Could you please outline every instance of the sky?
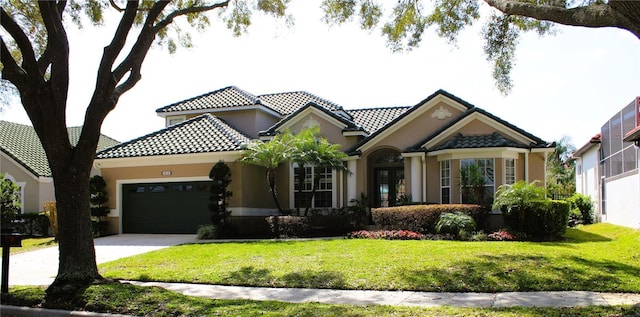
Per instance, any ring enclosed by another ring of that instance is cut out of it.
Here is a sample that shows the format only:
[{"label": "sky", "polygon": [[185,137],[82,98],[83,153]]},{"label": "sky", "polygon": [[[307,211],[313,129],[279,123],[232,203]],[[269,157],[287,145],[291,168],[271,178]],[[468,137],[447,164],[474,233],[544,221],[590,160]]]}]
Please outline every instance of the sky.
[{"label": "sky", "polygon": [[[248,34],[235,38],[221,22],[214,22],[204,34],[193,33],[194,48],[180,49],[172,56],[163,48],[151,49],[143,65],[141,81],[121,98],[115,110],[108,115],[102,127],[102,133],[123,142],[164,128],[164,120],[156,115],[155,110],[166,105],[229,86],[236,86],[255,95],[295,91],[306,91],[336,103],[347,109],[415,105],[440,88],[549,142],[568,136],[577,149],[589,141],[609,118],[640,95],[640,40],[627,31],[613,28],[598,29],[558,26],[556,35],[540,37],[536,34],[524,34],[517,48],[516,64],[512,71],[513,89],[509,95],[503,96],[495,87],[491,74],[492,68],[483,55],[479,23],[462,32],[455,46],[437,37],[431,28],[426,31],[421,46],[408,52],[391,53],[378,29],[369,32],[360,29],[356,22],[340,26],[329,26],[321,21],[320,0],[291,1],[289,12],[296,21],[292,27],[266,16],[254,16]],[[71,65],[67,120],[69,126],[82,125],[85,111],[95,84],[95,76],[102,50],[109,42],[115,28],[114,20],[108,17],[105,26],[97,28],[86,25],[81,31],[69,27]],[[0,120],[29,124],[29,119],[17,100],[0,112]]]}]

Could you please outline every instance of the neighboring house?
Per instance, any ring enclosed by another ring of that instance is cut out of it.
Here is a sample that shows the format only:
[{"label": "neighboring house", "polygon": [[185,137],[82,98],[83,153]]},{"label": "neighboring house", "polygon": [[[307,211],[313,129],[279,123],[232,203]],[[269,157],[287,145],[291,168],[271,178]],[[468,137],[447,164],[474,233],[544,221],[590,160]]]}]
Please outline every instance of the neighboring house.
[{"label": "neighboring house", "polygon": [[[321,168],[322,177],[313,208],[338,208],[350,205],[364,194],[374,207],[395,205],[404,201],[436,203],[458,203],[464,199],[458,187],[458,174],[461,166],[477,162],[487,179],[487,189],[493,194],[499,185],[520,180],[545,182],[545,156],[553,150],[553,145],[441,89],[413,106],[346,110],[334,103],[306,92],[275,93],[257,96],[235,87],[227,87],[160,108],[155,112],[166,119],[166,128],[100,152],[95,162],[108,184],[112,226],[123,233],[194,233],[198,226],[208,223],[208,174],[213,165],[222,159],[231,169],[230,191],[234,192],[229,204],[235,225],[246,223],[277,213],[266,184],[264,168],[238,163],[243,145],[254,139],[269,140],[277,133],[287,130],[297,133],[305,127],[318,126],[322,135],[349,155],[345,163],[351,173],[334,171],[320,167],[308,167],[308,170]],[[280,203],[286,209],[293,209],[299,197],[294,189],[298,167],[284,164],[277,170],[277,185]],[[302,190],[311,190],[311,179],[306,179]]]},{"label": "neighboring house", "polygon": [[[33,127],[5,121],[0,121],[0,172],[5,174],[6,178],[16,183],[21,188],[21,212],[40,212],[44,201],[55,201],[53,180],[45,152]],[[120,143],[101,134],[97,150],[102,150]],[[69,127],[68,132],[70,140],[74,145],[78,141],[81,131],[81,127]],[[94,169],[93,174],[99,172]]]},{"label": "neighboring house", "polygon": [[[634,228],[640,228],[640,157],[638,144],[640,143],[640,96],[626,106],[602,126],[600,136],[600,142],[593,142],[593,139],[573,155],[576,161],[576,191],[592,197],[597,204],[597,214],[601,221]],[[593,166],[594,160],[598,162],[598,166]],[[599,177],[594,179],[594,174]]]},{"label": "neighboring house", "polygon": [[597,222],[605,221],[605,218],[600,207],[600,154],[601,134],[598,134],[591,138],[589,142],[573,153],[573,157],[576,161],[576,192],[577,192],[590,197],[594,203],[594,214]]}]

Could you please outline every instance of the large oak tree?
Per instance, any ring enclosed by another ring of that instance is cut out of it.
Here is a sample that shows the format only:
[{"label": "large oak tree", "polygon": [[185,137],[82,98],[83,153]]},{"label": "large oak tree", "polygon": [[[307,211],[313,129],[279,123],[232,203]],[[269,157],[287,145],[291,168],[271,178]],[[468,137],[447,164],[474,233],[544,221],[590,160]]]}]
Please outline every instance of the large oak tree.
[{"label": "large oak tree", "polygon": [[[171,50],[176,49],[175,38],[183,45],[189,45],[189,34],[169,28],[176,19],[183,18],[195,29],[205,29],[209,21],[204,12],[212,10],[227,10],[222,16],[234,33],[241,34],[250,23],[251,12],[258,10],[280,17],[284,16],[287,0],[229,1],[184,0],[180,1],[105,1],[93,0],[81,2],[71,1],[36,1],[2,1],[0,20],[2,26],[0,60],[2,64],[2,79],[14,85],[47,155],[54,182],[58,212],[59,234],[59,267],[57,277],[48,290],[48,295],[56,298],[69,291],[69,287],[82,286],[101,278],[97,270],[90,218],[89,191],[89,178],[103,121],[124,93],[132,89],[141,78],[141,66],[154,42],[166,45]],[[120,19],[111,41],[104,49],[97,73],[95,89],[87,108],[80,138],[76,144],[70,144],[65,117],[69,84],[69,42],[65,28],[68,20],[79,25],[88,17],[96,24],[102,23],[103,10],[114,9],[120,13]],[[125,46],[128,39],[134,39],[132,44]]]}]

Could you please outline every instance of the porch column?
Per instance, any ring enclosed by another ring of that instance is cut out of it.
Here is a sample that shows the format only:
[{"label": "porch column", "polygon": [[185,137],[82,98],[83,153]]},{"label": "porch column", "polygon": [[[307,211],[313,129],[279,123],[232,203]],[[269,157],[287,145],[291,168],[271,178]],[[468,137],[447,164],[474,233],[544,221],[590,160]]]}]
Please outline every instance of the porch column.
[{"label": "porch column", "polygon": [[357,158],[350,158],[347,162],[347,166],[350,172],[347,177],[347,205],[350,205],[352,201],[358,200],[357,189]]},{"label": "porch column", "polygon": [[422,160],[422,156],[411,156],[411,194],[413,202],[418,202],[422,201]]}]

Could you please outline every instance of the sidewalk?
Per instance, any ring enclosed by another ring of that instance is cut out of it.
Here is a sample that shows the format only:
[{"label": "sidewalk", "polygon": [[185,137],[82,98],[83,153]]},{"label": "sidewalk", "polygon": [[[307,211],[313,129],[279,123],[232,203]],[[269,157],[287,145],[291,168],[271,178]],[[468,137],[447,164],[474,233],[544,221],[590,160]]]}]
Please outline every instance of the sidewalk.
[{"label": "sidewalk", "polygon": [[493,293],[445,293],[401,291],[338,290],[322,289],[297,289],[248,287],[177,283],[151,282],[123,281],[135,285],[150,287],[159,287],[186,295],[214,299],[226,299],[269,300],[296,303],[311,302],[334,304],[411,306],[429,307],[442,306],[473,307],[559,307],[625,305],[640,305],[640,294],[610,293],[603,293],[583,291],[553,292],[515,292]]}]

